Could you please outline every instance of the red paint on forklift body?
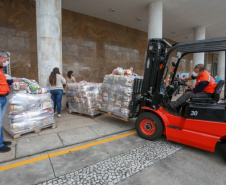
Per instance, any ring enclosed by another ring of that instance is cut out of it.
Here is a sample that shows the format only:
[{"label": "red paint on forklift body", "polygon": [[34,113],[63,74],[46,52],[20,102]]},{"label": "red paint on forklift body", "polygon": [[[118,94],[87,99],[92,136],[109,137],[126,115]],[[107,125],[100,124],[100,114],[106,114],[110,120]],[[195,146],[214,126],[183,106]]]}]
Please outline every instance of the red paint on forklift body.
[{"label": "red paint on forklift body", "polygon": [[186,119],[182,117],[173,115],[165,111],[163,107],[160,107],[156,110],[152,109],[148,107],[142,107],[142,109],[150,111],[156,113],[162,120],[164,124],[164,130],[163,134],[165,134],[167,139],[168,140],[176,142],[194,147],[212,152],[216,151],[215,150],[215,146],[218,140],[225,138],[226,123],[207,121],[200,120]]}]

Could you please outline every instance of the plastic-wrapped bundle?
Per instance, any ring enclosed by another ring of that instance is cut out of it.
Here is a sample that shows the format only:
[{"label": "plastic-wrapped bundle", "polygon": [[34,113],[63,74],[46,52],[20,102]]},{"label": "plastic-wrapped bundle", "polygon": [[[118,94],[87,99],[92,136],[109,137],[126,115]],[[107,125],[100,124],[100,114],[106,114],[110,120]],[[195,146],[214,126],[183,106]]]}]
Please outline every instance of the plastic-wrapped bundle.
[{"label": "plastic-wrapped bundle", "polygon": [[106,75],[104,78],[102,87],[100,91],[100,95],[98,98],[98,109],[107,112],[109,112],[117,116],[124,118],[128,118],[130,113],[130,104],[132,99],[134,80],[136,78],[141,78],[143,77],[136,76],[126,75],[128,76],[120,75],[113,75],[118,73],[117,72],[114,72],[114,74]]},{"label": "plastic-wrapped bundle", "polygon": [[48,87],[44,88],[40,88],[40,87],[36,81],[35,80],[31,80],[24,78],[23,77],[21,82],[14,82],[12,85],[13,94],[14,93],[19,93],[17,92],[23,93],[40,94],[44,94],[50,91],[50,89]]},{"label": "plastic-wrapped bundle", "polygon": [[53,124],[55,124],[54,118],[53,117],[54,113],[53,108],[53,104],[50,93],[42,94],[35,94],[21,93],[17,93],[13,92],[15,93],[9,95],[8,98],[8,108],[4,118],[3,124],[3,128],[11,135],[13,136],[15,135],[27,133],[37,129],[48,127]]},{"label": "plastic-wrapped bundle", "polygon": [[124,75],[124,69],[123,69],[119,67],[115,69],[112,71],[112,74],[117,75]]},{"label": "plastic-wrapped bundle", "polygon": [[100,113],[96,111],[99,93],[101,86],[103,84],[99,83],[81,82],[79,83],[67,84],[65,93],[67,97],[67,101],[69,106],[69,112],[73,112],[80,113],[86,115],[94,116],[95,115]]}]

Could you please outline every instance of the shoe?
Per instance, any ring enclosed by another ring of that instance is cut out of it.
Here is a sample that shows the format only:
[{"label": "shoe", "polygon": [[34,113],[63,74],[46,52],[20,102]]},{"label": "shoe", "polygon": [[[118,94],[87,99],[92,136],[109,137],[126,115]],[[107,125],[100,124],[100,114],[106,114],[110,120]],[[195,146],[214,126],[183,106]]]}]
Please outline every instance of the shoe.
[{"label": "shoe", "polygon": [[164,102],[163,105],[163,107],[165,107],[169,109],[171,111],[176,111],[176,110],[172,108],[169,102]]},{"label": "shoe", "polygon": [[9,146],[13,143],[10,141],[5,141],[3,142],[4,146]]},{"label": "shoe", "polygon": [[172,108],[169,102],[165,103],[163,105],[165,111],[176,116],[181,116],[177,111],[177,110]]},{"label": "shoe", "polygon": [[61,116],[61,114],[58,114],[59,119]]},{"label": "shoe", "polygon": [[11,148],[6,146],[2,146],[1,148],[0,146],[0,153],[3,153],[8,152],[12,149]]}]

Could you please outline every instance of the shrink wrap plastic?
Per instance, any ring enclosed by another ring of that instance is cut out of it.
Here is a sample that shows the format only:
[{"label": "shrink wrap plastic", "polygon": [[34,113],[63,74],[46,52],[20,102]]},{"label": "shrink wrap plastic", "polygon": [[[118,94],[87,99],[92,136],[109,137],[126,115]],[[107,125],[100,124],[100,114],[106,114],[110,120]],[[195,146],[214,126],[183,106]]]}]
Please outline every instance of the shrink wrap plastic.
[{"label": "shrink wrap plastic", "polygon": [[49,92],[50,92],[50,91],[49,87],[43,88],[41,88],[35,80],[31,80],[24,78],[20,79],[23,81],[19,82],[15,82],[12,84],[12,88],[15,94],[16,93],[18,92],[23,93],[39,94],[43,94]]},{"label": "shrink wrap plastic", "polygon": [[67,101],[69,106],[69,112],[75,112],[80,113],[86,115],[94,116],[100,113],[95,110],[97,108],[97,104],[100,88],[102,84],[101,83],[97,83],[83,82],[82,80],[82,82],[70,84],[67,84],[65,93],[67,97]]},{"label": "shrink wrap plastic", "polygon": [[53,106],[53,104],[50,93],[40,94],[30,94],[21,92],[15,93],[15,91],[14,91],[7,97],[8,101],[8,105],[4,118],[3,124],[3,128],[11,135],[21,134],[30,132],[34,130],[44,128],[49,126],[55,123],[53,115],[54,115]]},{"label": "shrink wrap plastic", "polygon": [[136,78],[143,78],[139,76],[134,77],[136,76],[127,75],[129,76],[119,75],[115,75],[115,71],[114,74],[106,75],[104,79],[102,87],[100,91],[100,95],[98,98],[98,109],[103,111],[105,112],[109,112],[117,116],[124,118],[128,118],[130,113],[130,104],[132,99],[134,80]]}]

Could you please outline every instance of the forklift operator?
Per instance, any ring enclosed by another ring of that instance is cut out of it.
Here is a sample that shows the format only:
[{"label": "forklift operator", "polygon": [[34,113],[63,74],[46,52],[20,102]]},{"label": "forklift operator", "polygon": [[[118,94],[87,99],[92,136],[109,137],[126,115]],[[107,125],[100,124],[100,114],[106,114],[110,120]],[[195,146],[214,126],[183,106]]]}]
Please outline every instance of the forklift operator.
[{"label": "forklift operator", "polygon": [[192,80],[196,79],[196,83],[194,88],[190,82],[186,82],[185,85],[187,85],[190,89],[191,91],[185,93],[175,101],[170,103],[169,106],[174,109],[186,102],[188,99],[193,98],[201,98],[212,97],[216,87],[216,84],[214,80],[210,74],[205,70],[204,69],[204,65],[202,64],[197,64],[195,67],[193,72],[191,76],[187,78],[182,78],[183,81]]}]

